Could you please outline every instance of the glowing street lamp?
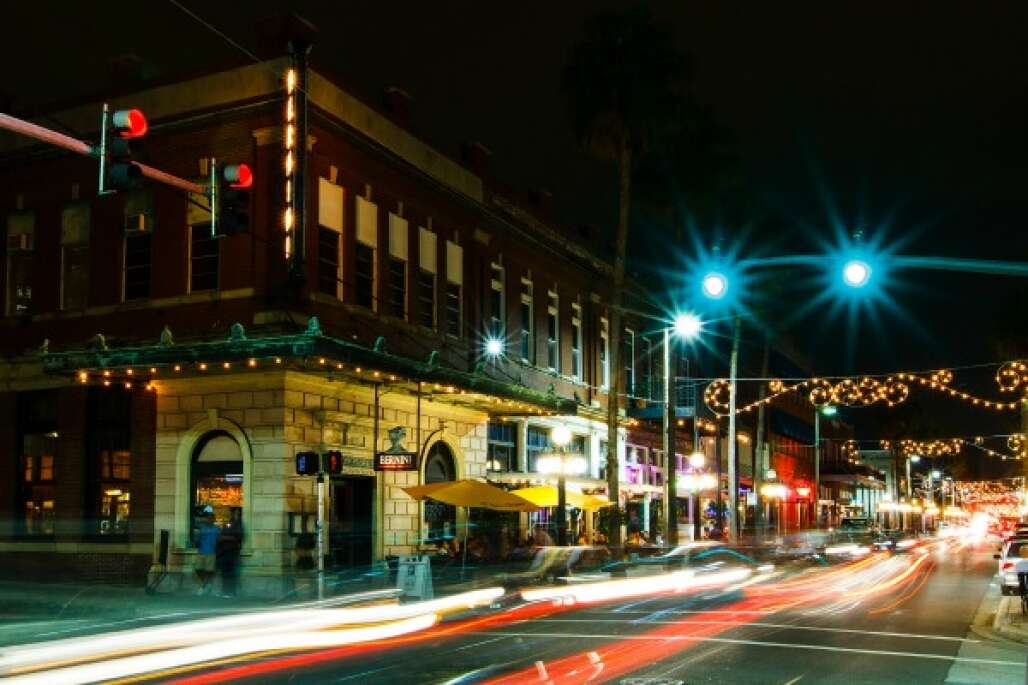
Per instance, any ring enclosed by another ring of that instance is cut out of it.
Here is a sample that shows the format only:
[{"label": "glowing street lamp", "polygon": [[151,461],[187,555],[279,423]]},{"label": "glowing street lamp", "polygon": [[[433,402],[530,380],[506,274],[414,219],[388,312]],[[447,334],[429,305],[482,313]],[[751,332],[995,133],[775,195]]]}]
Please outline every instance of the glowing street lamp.
[{"label": "glowing street lamp", "polygon": [[499,357],[503,352],[503,342],[497,338],[490,338],[486,340],[485,349],[486,353],[491,357]]},{"label": "glowing street lamp", "polygon": [[677,395],[673,386],[671,339],[672,333],[686,341],[694,340],[701,334],[703,326],[702,320],[695,314],[690,312],[682,312],[675,316],[671,325],[663,328],[664,359],[664,397],[662,418],[663,450],[667,457],[664,484],[664,500],[665,542],[670,545],[677,544],[677,510],[676,506],[677,490],[676,480],[677,476],[675,453],[675,408],[677,404]]},{"label": "glowing street lamp", "polygon": [[536,467],[539,472],[549,474],[556,474],[558,478],[558,502],[556,514],[557,540],[558,545],[565,546],[567,541],[566,480],[567,475],[580,475],[588,469],[588,463],[582,455],[567,453],[566,448],[571,441],[572,437],[570,430],[564,425],[558,425],[551,430],[550,440],[556,451],[552,454],[540,457]]},{"label": "glowing street lamp", "polygon": [[705,463],[705,456],[703,452],[696,451],[689,456],[689,464],[692,468],[699,469],[703,467]]},{"label": "glowing street lamp", "polygon": [[870,265],[865,261],[858,259],[851,259],[844,264],[842,272],[843,281],[848,286],[854,288],[859,288],[864,286],[869,282],[872,272]]},{"label": "glowing street lamp", "polygon": [[726,276],[719,272],[713,271],[705,275],[702,280],[702,291],[705,296],[710,299],[720,299],[724,297],[728,289],[728,281]]},{"label": "glowing street lamp", "polygon": [[683,313],[675,317],[673,326],[675,334],[686,340],[692,340],[700,335],[702,328],[702,322],[700,318],[694,314],[690,313]]}]

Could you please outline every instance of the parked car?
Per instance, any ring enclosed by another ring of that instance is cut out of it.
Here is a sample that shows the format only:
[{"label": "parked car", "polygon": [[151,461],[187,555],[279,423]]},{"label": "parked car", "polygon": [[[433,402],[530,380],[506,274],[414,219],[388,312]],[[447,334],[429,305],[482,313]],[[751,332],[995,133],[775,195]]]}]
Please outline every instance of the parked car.
[{"label": "parked car", "polygon": [[1002,595],[1019,595],[1019,588],[1018,573],[1028,573],[1028,538],[1020,538],[1007,542],[1003,545],[1001,553],[994,555],[994,559],[998,560],[998,570],[1000,578]]}]

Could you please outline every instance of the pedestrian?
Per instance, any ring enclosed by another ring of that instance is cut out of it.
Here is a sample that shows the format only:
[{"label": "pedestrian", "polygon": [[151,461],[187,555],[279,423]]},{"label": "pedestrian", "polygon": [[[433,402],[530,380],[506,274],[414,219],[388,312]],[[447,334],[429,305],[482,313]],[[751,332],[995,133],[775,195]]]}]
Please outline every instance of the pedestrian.
[{"label": "pedestrian", "polygon": [[217,546],[217,560],[222,579],[222,597],[236,597],[238,590],[239,562],[244,536],[244,532],[241,517],[241,508],[235,506],[231,511],[230,519],[219,536]]},{"label": "pedestrian", "polygon": [[214,510],[209,504],[202,509],[203,518],[197,534],[197,558],[195,564],[195,571],[199,584],[197,595],[207,594],[210,589],[210,584],[216,572],[216,556],[218,540],[221,530],[214,522]]}]

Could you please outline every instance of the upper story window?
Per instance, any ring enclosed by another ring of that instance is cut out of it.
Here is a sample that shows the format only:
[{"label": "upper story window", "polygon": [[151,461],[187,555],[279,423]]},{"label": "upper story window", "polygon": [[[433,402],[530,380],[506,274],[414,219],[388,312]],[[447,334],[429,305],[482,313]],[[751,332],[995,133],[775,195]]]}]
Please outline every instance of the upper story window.
[{"label": "upper story window", "polygon": [[520,315],[521,319],[520,352],[522,360],[531,364],[535,362],[534,315],[534,290],[532,281],[527,278],[521,278],[521,294]]},{"label": "upper story window", "polygon": [[582,308],[579,303],[572,304],[571,340],[571,376],[577,380],[582,380],[583,376],[583,354],[582,349],[583,345],[582,328]]},{"label": "upper story window", "polygon": [[528,472],[535,472],[537,469],[537,462],[539,457],[552,449],[552,444],[550,440],[550,431],[543,427],[531,425],[527,427],[526,436],[526,464]]},{"label": "upper story window", "polygon": [[601,388],[605,390],[609,388],[610,384],[610,356],[609,333],[609,324],[607,319],[601,317],[600,328],[600,338],[599,355]]},{"label": "upper story window", "polygon": [[220,241],[217,237],[212,237],[210,223],[190,226],[190,260],[189,291],[193,292],[214,290],[218,289]]},{"label": "upper story window", "polygon": [[430,230],[423,228],[419,228],[419,264],[417,288],[417,320],[420,325],[430,328],[436,328],[437,307],[436,303],[437,243],[436,235]]},{"label": "upper story window", "polygon": [[319,178],[318,215],[317,286],[319,292],[338,299],[342,298],[342,286],[341,255],[343,223],[344,191],[342,187],[324,178]]},{"label": "upper story window", "polygon": [[371,202],[361,197],[357,197],[357,223],[355,257],[355,270],[354,287],[356,304],[371,309],[377,309],[376,285],[377,281],[377,206]]},{"label": "upper story window", "polygon": [[493,263],[491,267],[490,302],[490,320],[489,333],[492,338],[501,341],[505,341],[506,321],[505,284],[505,269],[501,264]]},{"label": "upper story window", "polygon": [[386,313],[397,318],[406,319],[407,301],[408,222],[395,214],[389,213],[389,251],[386,287]]},{"label": "upper story window", "polygon": [[[125,192],[124,217],[123,269],[123,302],[151,297],[152,265],[152,234],[155,228],[153,190],[145,189]],[[207,231],[209,236],[209,225]]]},{"label": "upper story window", "polygon": [[635,368],[635,333],[627,328],[624,333],[625,393],[630,396],[635,394],[635,383],[636,377]]},{"label": "upper story window", "polygon": [[487,467],[488,471],[507,472],[517,470],[517,426],[509,422],[491,421],[488,425],[488,439],[487,448],[488,452]]},{"label": "upper story window", "polygon": [[7,296],[6,311],[7,315],[21,315],[31,312],[32,288],[32,275],[34,244],[35,212],[29,211],[18,211],[8,215],[6,232],[7,246]]},{"label": "upper story window", "polygon": [[460,338],[463,334],[463,248],[454,242],[446,241],[446,276],[445,305],[445,330],[448,335]]},{"label": "upper story window", "polygon": [[60,283],[60,306],[62,310],[69,311],[83,310],[88,306],[89,272],[90,206],[85,203],[76,203],[65,208],[62,212],[61,222]]},{"label": "upper story window", "polygon": [[548,291],[547,320],[547,360],[548,368],[559,373],[560,371],[560,349],[559,340],[560,336],[559,323],[559,298],[557,293],[553,291]]}]

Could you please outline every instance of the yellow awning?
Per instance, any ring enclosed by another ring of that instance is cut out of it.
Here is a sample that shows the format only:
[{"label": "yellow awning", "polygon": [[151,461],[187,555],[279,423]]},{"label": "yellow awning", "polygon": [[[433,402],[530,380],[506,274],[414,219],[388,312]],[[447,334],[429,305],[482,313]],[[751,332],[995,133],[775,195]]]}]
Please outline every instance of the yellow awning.
[{"label": "yellow awning", "polygon": [[417,500],[430,499],[455,506],[507,511],[529,512],[537,510],[540,506],[524,498],[478,480],[465,479],[463,480],[442,482],[402,488],[409,496]]},{"label": "yellow awning", "polygon": [[[511,494],[519,496],[540,507],[553,507],[558,506],[559,493],[557,487],[549,485],[543,485],[514,490]],[[588,495],[573,489],[566,489],[566,501],[568,505],[581,509],[593,510],[607,507],[612,503],[604,496]]]}]

